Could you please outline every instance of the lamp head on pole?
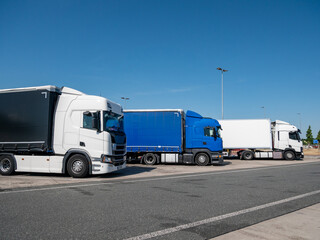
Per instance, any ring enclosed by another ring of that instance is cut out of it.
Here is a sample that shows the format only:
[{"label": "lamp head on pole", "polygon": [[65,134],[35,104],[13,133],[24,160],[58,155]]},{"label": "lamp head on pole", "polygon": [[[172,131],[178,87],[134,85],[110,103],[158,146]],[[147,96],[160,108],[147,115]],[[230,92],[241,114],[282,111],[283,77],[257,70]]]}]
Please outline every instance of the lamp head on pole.
[{"label": "lamp head on pole", "polygon": [[219,70],[223,72],[227,72],[228,70],[220,68],[219,66],[217,69],[218,70]]}]

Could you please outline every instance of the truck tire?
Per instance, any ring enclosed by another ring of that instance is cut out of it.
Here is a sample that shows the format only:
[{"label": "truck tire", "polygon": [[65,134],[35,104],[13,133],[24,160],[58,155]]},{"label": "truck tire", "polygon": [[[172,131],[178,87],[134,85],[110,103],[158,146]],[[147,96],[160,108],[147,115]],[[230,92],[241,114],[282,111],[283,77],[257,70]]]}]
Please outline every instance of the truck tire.
[{"label": "truck tire", "polygon": [[205,153],[200,153],[196,155],[195,159],[195,163],[199,166],[204,166],[208,165],[209,161],[209,156]]},{"label": "truck tire", "polygon": [[72,156],[71,156],[67,164],[67,170],[69,175],[74,178],[82,178],[87,176],[89,171],[89,166],[86,157],[80,154],[76,154]]},{"label": "truck tire", "polygon": [[254,153],[251,151],[244,151],[241,156],[242,156],[242,159],[247,160],[252,160],[254,157]]},{"label": "truck tire", "polygon": [[14,160],[11,156],[7,155],[2,155],[4,156],[0,156],[0,174],[3,175],[11,175],[14,171]]},{"label": "truck tire", "polygon": [[285,151],[283,155],[285,160],[294,160],[296,157],[294,152],[290,150],[286,151]]},{"label": "truck tire", "polygon": [[146,165],[152,165],[156,164],[157,160],[157,156],[155,154],[151,153],[148,153],[144,155],[143,160]]}]

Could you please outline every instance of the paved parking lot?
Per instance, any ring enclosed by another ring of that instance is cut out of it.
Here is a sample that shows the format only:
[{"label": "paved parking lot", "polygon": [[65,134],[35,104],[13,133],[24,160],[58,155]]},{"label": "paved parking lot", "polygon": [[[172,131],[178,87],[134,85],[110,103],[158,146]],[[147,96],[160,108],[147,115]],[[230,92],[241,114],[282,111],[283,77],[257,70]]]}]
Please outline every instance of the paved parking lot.
[{"label": "paved parking lot", "polygon": [[[292,236],[296,239],[305,239],[304,231],[310,231],[309,237],[316,236],[318,225],[309,223],[319,218],[317,214],[310,215],[310,211],[315,212],[319,203],[320,189],[319,190],[320,156],[308,157],[303,161],[252,161],[228,160],[224,166],[210,166],[204,167],[180,165],[164,165],[150,166],[130,164],[128,168],[111,174],[80,179],[75,179],[62,175],[20,173],[9,177],[0,177],[1,185],[0,196],[2,204],[0,205],[1,221],[0,236],[4,239],[124,239],[138,240],[154,238],[159,239],[209,239],[226,234],[223,239],[234,239],[243,235],[246,240],[248,235],[259,231],[261,239],[274,239],[279,233],[274,231],[270,234],[270,226],[285,226],[287,230],[281,230],[281,239],[291,239],[283,236]],[[306,209],[294,215],[288,215],[285,220],[276,218],[301,209]],[[244,234],[229,235],[231,231],[240,231]],[[299,231],[291,231],[296,226],[300,226]],[[240,230],[250,226],[254,227],[247,230]],[[258,225],[265,220],[267,224]],[[268,222],[271,218],[275,221]],[[316,206],[308,210],[310,206]]]},{"label": "paved parking lot", "polygon": [[261,167],[270,167],[283,165],[302,164],[320,161],[320,156],[306,156],[304,160],[291,161],[277,160],[255,160],[251,161],[235,160],[226,159],[224,165],[220,166],[202,166],[204,167],[193,165],[177,165],[165,164],[150,166],[139,164],[128,164],[127,168],[122,170],[104,175],[95,176],[91,176],[87,178],[79,179],[69,177],[68,175],[56,174],[26,173],[16,173],[10,176],[0,176],[1,186],[0,184],[0,189],[7,189],[31,187],[65,184],[70,184],[91,182],[104,181],[110,181],[127,179],[131,179],[172,175],[182,174],[203,173],[207,172],[224,171]]}]

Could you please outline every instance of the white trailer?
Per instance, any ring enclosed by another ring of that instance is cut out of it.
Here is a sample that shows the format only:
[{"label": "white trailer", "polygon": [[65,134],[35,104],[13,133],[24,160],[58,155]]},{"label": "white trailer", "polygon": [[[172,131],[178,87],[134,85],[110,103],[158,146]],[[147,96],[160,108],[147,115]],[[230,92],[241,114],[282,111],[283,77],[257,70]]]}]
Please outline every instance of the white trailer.
[{"label": "white trailer", "polygon": [[9,175],[15,172],[22,172],[69,173],[71,177],[84,177],[90,174],[103,174],[125,168],[126,138],[123,128],[123,111],[121,106],[103,97],[88,95],[67,87],[60,88],[53,86],[36,87],[0,90],[0,174]]},{"label": "white trailer", "polygon": [[222,128],[221,134],[223,141],[224,157],[238,157],[241,159],[250,160],[254,158],[285,159],[290,160],[304,157],[303,152],[302,142],[299,135],[300,131],[295,126],[283,121],[277,120],[273,123],[268,119],[241,119],[237,120],[218,120]]}]

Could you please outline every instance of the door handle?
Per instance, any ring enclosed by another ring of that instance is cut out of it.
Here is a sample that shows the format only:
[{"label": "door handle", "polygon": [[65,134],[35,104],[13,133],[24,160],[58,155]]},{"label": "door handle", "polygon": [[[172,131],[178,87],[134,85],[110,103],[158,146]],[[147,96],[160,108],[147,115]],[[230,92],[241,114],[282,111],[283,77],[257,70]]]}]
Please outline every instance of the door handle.
[{"label": "door handle", "polygon": [[80,141],[80,146],[81,146],[85,147],[85,143]]}]

